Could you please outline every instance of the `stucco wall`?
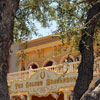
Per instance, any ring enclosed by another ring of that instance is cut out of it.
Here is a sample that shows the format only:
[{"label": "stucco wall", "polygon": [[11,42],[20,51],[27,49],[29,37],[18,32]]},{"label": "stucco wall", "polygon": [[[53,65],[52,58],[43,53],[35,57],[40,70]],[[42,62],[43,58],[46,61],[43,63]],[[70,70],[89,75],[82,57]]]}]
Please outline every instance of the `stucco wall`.
[{"label": "stucco wall", "polygon": [[19,44],[13,44],[11,48],[9,59],[9,73],[16,72],[18,71],[18,65],[17,67],[18,63],[17,65],[18,61],[18,57],[16,53],[17,50],[18,52],[19,48]]},{"label": "stucco wall", "polygon": [[69,56],[70,58],[74,60],[75,57],[79,57],[79,56],[76,52],[71,50],[71,46],[70,45],[68,46],[67,44],[67,48],[66,50],[66,45],[64,46],[63,47],[61,43],[60,45],[56,46],[49,47],[41,50],[31,52],[27,53],[28,58],[26,59],[25,63],[25,67],[27,70],[29,66],[33,64],[37,63],[38,67],[44,67],[47,62],[52,61],[55,63],[53,64],[58,64],[63,63],[63,60]]}]

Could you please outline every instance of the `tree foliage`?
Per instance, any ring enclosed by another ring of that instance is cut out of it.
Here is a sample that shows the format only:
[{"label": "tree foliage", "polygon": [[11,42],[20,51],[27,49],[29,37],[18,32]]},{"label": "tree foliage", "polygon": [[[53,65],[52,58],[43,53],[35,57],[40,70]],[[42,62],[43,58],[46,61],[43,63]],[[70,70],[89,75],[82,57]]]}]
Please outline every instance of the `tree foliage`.
[{"label": "tree foliage", "polygon": [[[14,27],[14,39],[17,40],[21,38],[23,38],[25,40],[32,36],[32,34],[38,35],[37,30],[37,28],[35,24],[37,21],[40,22],[43,27],[49,27],[50,25],[49,21],[56,20],[57,24],[57,30],[54,32],[52,33],[61,33],[60,37],[61,39],[65,37],[66,35],[70,38],[72,35],[76,35],[78,36],[74,36],[77,38],[80,34],[80,32],[79,32],[82,27],[83,29],[86,23],[85,22],[85,21],[87,17],[87,11],[92,5],[95,1],[95,0],[92,1],[94,2],[90,2],[89,0],[21,0],[20,3],[19,9],[16,14],[15,22]],[[76,40],[78,39],[74,39]]]},{"label": "tree foliage", "polygon": [[[62,39],[67,37],[69,41],[72,39],[73,39],[73,42],[75,42],[79,44],[79,49],[82,55],[82,59],[80,64],[78,68],[79,68],[79,75],[76,83],[80,84],[82,86],[76,85],[75,90],[76,92],[74,96],[76,95],[75,99],[72,100],[79,100],[80,98],[83,94],[88,88],[91,81],[93,77],[93,66],[94,60],[93,43],[95,39],[95,45],[96,43],[98,47],[100,43],[100,38],[99,40],[100,35],[97,33],[99,33],[100,23],[99,18],[97,18],[99,10],[99,5],[96,9],[96,4],[98,5],[100,1],[100,0],[25,0],[21,0],[19,9],[17,12],[15,21],[14,34],[15,40],[19,39],[20,37],[26,39],[29,34],[32,33],[37,34],[35,24],[36,21],[40,22],[43,27],[49,27],[49,22],[53,20],[56,20],[57,24],[57,31],[56,29],[55,33],[60,33],[59,38]],[[90,57],[90,61],[88,58],[85,57]],[[78,86],[80,90],[78,92]],[[83,83],[83,80],[86,80],[86,82],[84,81]],[[87,81],[89,78],[89,82]],[[84,87],[86,84],[86,88]],[[71,37],[74,37],[74,39],[72,38]],[[94,8],[94,11],[93,9],[91,8]],[[86,78],[84,76],[85,74]],[[83,90],[81,89],[84,88]],[[94,20],[95,18],[95,22]],[[94,22],[94,26],[93,24]],[[81,73],[82,71],[82,75]]]},{"label": "tree foliage", "polygon": [[55,9],[52,3],[52,0],[21,0],[20,3],[20,5],[18,10],[16,14],[15,22],[14,31],[14,39],[17,40],[21,38],[23,38],[25,40],[29,38],[29,36],[31,36],[33,34],[37,35],[37,29],[35,25],[36,22],[40,22],[43,27],[49,26],[49,22],[52,20],[55,20],[56,18],[56,14],[54,9]]}]

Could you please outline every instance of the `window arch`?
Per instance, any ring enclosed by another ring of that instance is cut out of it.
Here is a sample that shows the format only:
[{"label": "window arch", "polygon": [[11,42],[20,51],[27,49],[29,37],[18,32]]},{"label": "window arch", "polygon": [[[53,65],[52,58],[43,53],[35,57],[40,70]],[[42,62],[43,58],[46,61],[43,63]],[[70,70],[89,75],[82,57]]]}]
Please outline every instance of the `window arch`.
[{"label": "window arch", "polygon": [[33,62],[29,64],[27,68],[30,69],[36,69],[40,66],[35,62]]},{"label": "window arch", "polygon": [[66,62],[70,63],[73,62],[72,58],[65,58],[63,62],[63,63]]},{"label": "window arch", "polygon": [[25,71],[25,67],[23,67],[22,66],[21,71]]},{"label": "window arch", "polygon": [[51,66],[53,65],[53,61],[48,61],[44,66],[44,67]]},{"label": "window arch", "polygon": [[65,62],[66,63],[70,63],[74,61],[74,57],[71,55],[66,55],[62,57],[60,61],[60,65],[61,64]]},{"label": "window arch", "polygon": [[53,59],[49,59],[45,60],[42,67],[53,66],[51,65],[56,65],[58,63]]},{"label": "window arch", "polygon": [[29,66],[31,69],[35,69],[39,67],[35,64],[33,64]]},{"label": "window arch", "polygon": [[79,59],[80,58],[76,57],[74,59],[75,62],[79,61]]}]

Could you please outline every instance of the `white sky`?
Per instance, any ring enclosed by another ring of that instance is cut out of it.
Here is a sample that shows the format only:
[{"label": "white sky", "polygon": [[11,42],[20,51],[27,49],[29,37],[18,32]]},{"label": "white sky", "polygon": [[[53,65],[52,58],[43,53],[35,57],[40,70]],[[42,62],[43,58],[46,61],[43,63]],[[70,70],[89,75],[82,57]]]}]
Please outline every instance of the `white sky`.
[{"label": "white sky", "polygon": [[47,36],[53,33],[54,30],[55,32],[56,28],[57,25],[55,21],[53,21],[52,20],[51,27],[47,28],[43,28],[39,22],[36,23],[36,26],[38,30],[37,32],[41,35],[37,36],[33,35],[32,39],[36,39],[44,36]]}]

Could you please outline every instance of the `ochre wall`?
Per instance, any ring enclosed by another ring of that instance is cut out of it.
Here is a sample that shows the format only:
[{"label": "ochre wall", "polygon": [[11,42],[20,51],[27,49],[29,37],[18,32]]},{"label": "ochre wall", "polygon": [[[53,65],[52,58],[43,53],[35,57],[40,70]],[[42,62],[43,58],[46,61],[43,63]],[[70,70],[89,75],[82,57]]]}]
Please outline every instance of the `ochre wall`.
[{"label": "ochre wall", "polygon": [[[41,49],[38,48],[38,49],[34,51],[34,50],[30,52],[26,53],[27,57],[25,61],[24,60],[25,64],[23,65],[27,71],[27,69],[28,69],[30,65],[35,64],[39,67],[44,67],[44,66],[47,62],[51,61],[56,62],[53,64],[58,64],[63,63],[60,61],[64,61],[64,58],[68,58],[68,55],[73,61],[75,57],[79,57],[80,58],[79,54],[80,53],[75,51],[73,46],[71,44],[67,44],[63,45],[61,42],[61,44],[57,44],[53,46],[48,47]],[[22,65],[20,64],[19,70],[21,70]],[[52,41],[51,43],[53,43]]]},{"label": "ochre wall", "polygon": [[[63,62],[65,58],[70,58],[74,61],[75,58],[78,57],[80,61],[81,56],[80,58],[80,54],[79,51],[74,48],[79,47],[77,46],[71,41],[70,42],[70,43],[65,40],[64,42],[65,42],[63,46],[62,40],[60,40],[56,38],[52,38],[51,36],[46,36],[48,37],[45,37],[38,39],[27,42],[27,47],[28,48],[24,49],[24,51],[27,56],[25,61],[24,59],[24,65],[21,61],[20,64],[19,69],[20,71],[22,67],[26,67],[25,68],[26,71],[30,65],[34,64],[38,66],[39,67],[44,67],[44,66],[47,62],[52,61],[56,63],[54,64],[59,64]],[[94,47],[95,53],[97,51],[97,47],[96,46]],[[16,53],[20,54],[21,50]],[[100,51],[100,48],[98,48],[99,49]]]},{"label": "ochre wall", "polygon": [[18,57],[16,53],[16,51],[18,51],[20,47],[19,42],[18,44],[14,44],[12,45],[9,57],[9,71],[8,69],[9,73],[16,72],[18,71],[18,65],[17,67],[18,63]]}]

